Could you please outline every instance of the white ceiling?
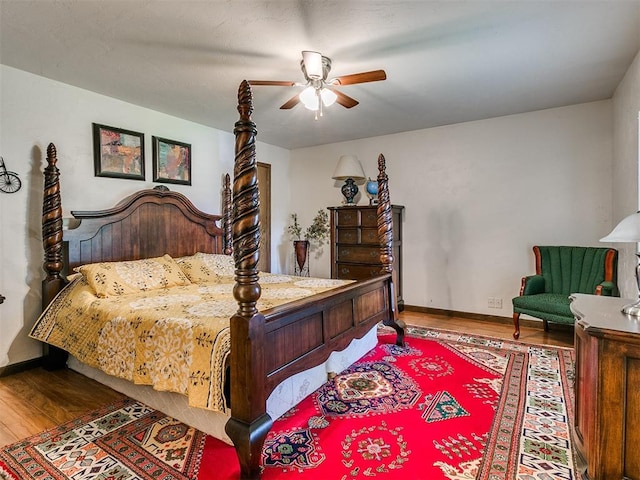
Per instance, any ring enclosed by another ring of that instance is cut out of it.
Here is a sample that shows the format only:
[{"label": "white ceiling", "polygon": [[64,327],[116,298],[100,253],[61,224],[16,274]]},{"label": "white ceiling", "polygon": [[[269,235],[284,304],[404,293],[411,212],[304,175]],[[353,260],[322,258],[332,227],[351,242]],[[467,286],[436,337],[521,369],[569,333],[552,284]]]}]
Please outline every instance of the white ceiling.
[{"label": "white ceiling", "polygon": [[336,1],[250,0],[204,1],[112,0],[0,0],[0,63],[229,132],[237,119],[236,100],[238,84],[244,79],[303,81],[299,65],[302,49],[319,51],[333,60],[332,76],[382,69],[387,70],[387,81],[341,87],[343,92],[361,102],[352,109],[332,105],[318,121],[300,104],[290,111],[278,108],[301,87],[253,87],[258,140],[290,149],[412,130],[610,98],[640,47],[640,0],[461,1],[341,0]]}]

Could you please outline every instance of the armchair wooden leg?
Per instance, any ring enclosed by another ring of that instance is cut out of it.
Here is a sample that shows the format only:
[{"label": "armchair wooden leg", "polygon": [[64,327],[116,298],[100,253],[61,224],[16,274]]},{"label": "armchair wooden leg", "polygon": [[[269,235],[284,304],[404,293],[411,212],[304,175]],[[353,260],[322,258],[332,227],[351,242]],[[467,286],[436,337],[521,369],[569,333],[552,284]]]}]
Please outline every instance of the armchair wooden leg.
[{"label": "armchair wooden leg", "polygon": [[543,319],[543,328],[545,332],[548,332],[549,330],[548,321]]},{"label": "armchair wooden leg", "polygon": [[514,313],[513,315],[513,319],[515,330],[513,334],[513,338],[517,340],[519,338],[520,334],[520,330],[519,321],[520,313]]}]

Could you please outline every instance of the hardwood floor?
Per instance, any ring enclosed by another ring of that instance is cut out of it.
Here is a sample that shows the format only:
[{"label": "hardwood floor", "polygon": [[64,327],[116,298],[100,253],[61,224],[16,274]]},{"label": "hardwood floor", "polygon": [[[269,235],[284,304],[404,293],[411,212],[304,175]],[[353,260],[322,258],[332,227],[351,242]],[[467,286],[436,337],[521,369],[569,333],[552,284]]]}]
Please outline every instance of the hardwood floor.
[{"label": "hardwood floor", "polygon": [[0,378],[0,440],[0,447],[48,429],[77,417],[119,398],[123,398],[123,395],[84,376],[68,369],[50,372],[40,368],[34,369]]},{"label": "hardwood floor", "polygon": [[[0,378],[0,447],[63,423],[108,403],[123,397],[123,395],[86,377],[69,370],[50,372],[40,368],[34,369]],[[507,339],[512,340],[513,324],[505,323],[404,311],[399,317],[409,325],[438,328]],[[520,341],[526,343],[543,344],[569,347],[573,347],[573,329],[561,329],[557,327],[546,333],[541,328],[523,327],[521,329]]]},{"label": "hardwood floor", "polygon": [[[445,315],[436,315],[404,310],[399,316],[406,324],[419,326],[436,328],[513,340],[512,334],[514,330],[513,324],[509,318],[503,323],[495,321],[470,319]],[[566,347],[573,347],[574,330],[572,326],[550,324],[549,331],[545,332],[542,327],[542,321],[535,327],[524,326],[521,319],[521,331],[519,341],[524,343],[539,344]]]}]

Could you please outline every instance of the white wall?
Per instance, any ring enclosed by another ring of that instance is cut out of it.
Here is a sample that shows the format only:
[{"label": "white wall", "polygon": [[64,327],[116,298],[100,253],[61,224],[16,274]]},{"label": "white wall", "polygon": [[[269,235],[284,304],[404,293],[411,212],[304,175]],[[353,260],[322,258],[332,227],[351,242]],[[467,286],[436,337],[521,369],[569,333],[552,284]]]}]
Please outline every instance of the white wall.
[{"label": "white wall", "polygon": [[[0,66],[0,153],[9,169],[18,173],[23,183],[22,189],[14,194],[0,193],[0,292],[7,298],[0,308],[0,367],[41,356],[41,343],[28,339],[27,334],[40,311],[40,284],[44,277],[41,226],[43,178],[47,146],[51,141],[57,146],[64,216],[68,216],[71,210],[86,210],[110,208],[123,197],[140,189],[152,187],[152,159],[151,136],[155,135],[192,144],[192,186],[166,185],[171,189],[184,193],[203,211],[220,214],[222,175],[233,172],[234,138],[232,133],[223,132],[4,66]],[[133,130],[145,134],[145,165],[147,182],[95,177],[93,167],[92,122]],[[288,220],[289,200],[288,186],[289,150],[257,142],[257,160],[272,165],[272,229],[275,236],[272,242],[272,261],[276,271],[286,260],[279,257],[282,241],[278,236]]]},{"label": "white wall", "polygon": [[[640,160],[638,130],[640,126],[640,51],[613,96],[614,153],[613,174],[613,203],[612,228],[623,218],[640,209],[638,185],[638,165]],[[612,246],[619,249],[620,253],[618,274],[621,296],[634,299],[638,297],[638,289],[635,273],[637,262],[635,255],[636,245],[619,243]]]},{"label": "white wall", "polygon": [[[392,203],[404,205],[404,301],[409,305],[511,317],[511,298],[518,294],[521,276],[534,273],[532,245],[553,244],[602,246],[597,240],[609,232],[611,222],[612,136],[611,101],[597,102],[522,114],[291,151],[291,178],[303,179],[291,186],[291,199],[305,199],[298,204],[298,213],[306,226],[317,209],[341,203],[340,183],[330,179],[340,154],[359,155],[366,174],[375,178],[378,153],[385,154]],[[321,255],[311,260],[312,274],[327,275],[330,271],[330,249],[326,245]],[[488,297],[503,298],[503,309],[488,308]]]}]

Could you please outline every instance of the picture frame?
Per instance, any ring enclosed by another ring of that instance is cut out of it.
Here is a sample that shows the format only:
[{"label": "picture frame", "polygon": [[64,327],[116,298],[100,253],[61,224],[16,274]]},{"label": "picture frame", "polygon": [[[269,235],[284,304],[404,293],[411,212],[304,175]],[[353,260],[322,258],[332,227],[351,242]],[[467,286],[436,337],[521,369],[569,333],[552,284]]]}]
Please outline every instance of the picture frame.
[{"label": "picture frame", "polygon": [[155,136],[152,137],[153,151],[153,181],[163,183],[191,185],[191,154],[192,156],[191,144]]},{"label": "picture frame", "polygon": [[140,180],[145,180],[144,134],[142,133],[115,127],[94,123],[92,124],[93,132],[94,164],[95,176]]}]

